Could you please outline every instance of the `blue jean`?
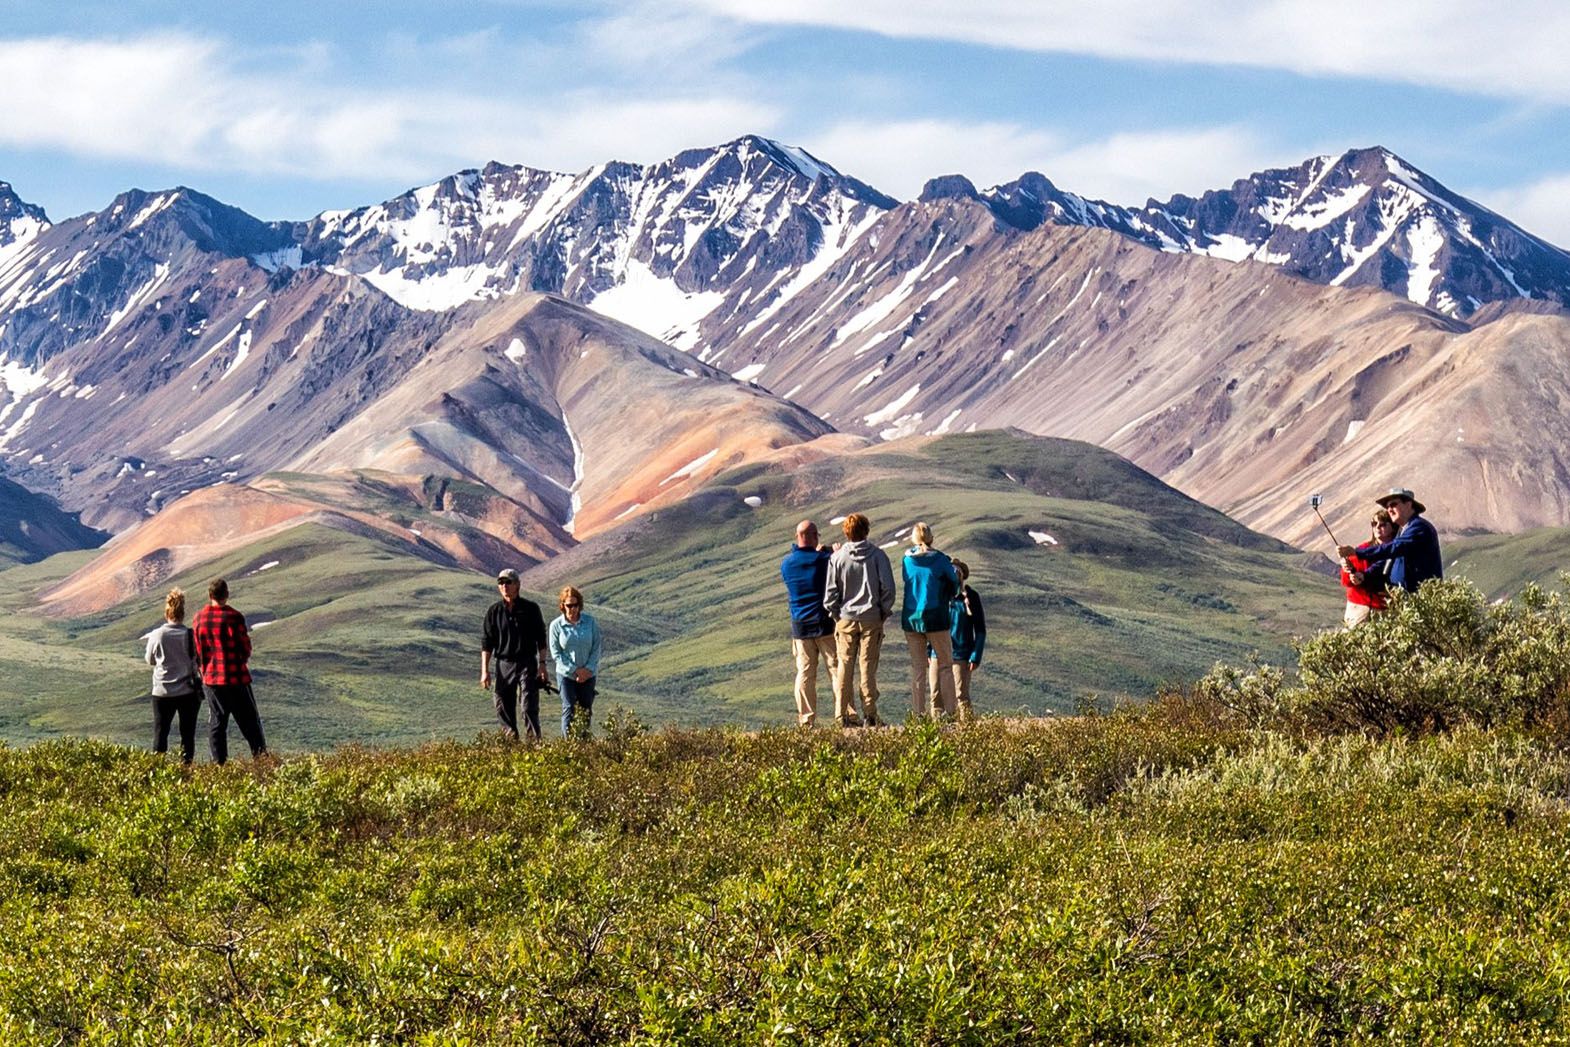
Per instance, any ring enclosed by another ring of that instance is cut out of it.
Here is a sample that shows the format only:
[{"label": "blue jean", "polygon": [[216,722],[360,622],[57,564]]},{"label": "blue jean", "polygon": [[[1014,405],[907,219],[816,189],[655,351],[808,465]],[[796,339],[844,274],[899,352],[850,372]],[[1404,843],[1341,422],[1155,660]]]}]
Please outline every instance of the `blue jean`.
[{"label": "blue jean", "polygon": [[578,683],[570,676],[559,676],[558,681],[562,704],[562,737],[568,737],[572,726],[575,710],[582,710],[584,728],[587,732],[591,720],[593,703],[595,698],[597,677],[591,676],[586,682]]}]

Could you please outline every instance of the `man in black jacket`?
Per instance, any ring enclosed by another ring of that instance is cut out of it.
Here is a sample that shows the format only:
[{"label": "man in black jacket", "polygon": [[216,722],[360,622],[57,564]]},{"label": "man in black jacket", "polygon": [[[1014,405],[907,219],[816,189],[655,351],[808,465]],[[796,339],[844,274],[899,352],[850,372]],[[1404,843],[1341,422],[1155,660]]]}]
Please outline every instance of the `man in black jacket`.
[{"label": "man in black jacket", "polygon": [[480,686],[489,690],[494,680],[494,703],[497,716],[507,737],[515,740],[519,735],[517,720],[517,699],[521,686],[525,697],[525,729],[530,739],[540,739],[539,690],[547,671],[547,634],[542,615],[537,605],[519,596],[519,574],[511,568],[498,573],[497,584],[501,598],[487,611],[483,624]]}]

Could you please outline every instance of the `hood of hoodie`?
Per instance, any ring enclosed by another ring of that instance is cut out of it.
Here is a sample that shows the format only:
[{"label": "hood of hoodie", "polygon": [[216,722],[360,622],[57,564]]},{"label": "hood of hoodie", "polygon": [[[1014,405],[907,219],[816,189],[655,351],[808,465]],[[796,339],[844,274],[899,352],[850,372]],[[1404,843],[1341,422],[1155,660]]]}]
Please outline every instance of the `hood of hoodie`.
[{"label": "hood of hoodie", "polygon": [[841,547],[846,553],[849,558],[864,562],[870,559],[878,551],[878,547],[869,538],[858,541],[850,542]]},{"label": "hood of hoodie", "polygon": [[916,547],[911,547],[905,554],[916,563],[922,566],[931,566],[947,559],[946,554],[934,549],[930,549],[920,553]]}]

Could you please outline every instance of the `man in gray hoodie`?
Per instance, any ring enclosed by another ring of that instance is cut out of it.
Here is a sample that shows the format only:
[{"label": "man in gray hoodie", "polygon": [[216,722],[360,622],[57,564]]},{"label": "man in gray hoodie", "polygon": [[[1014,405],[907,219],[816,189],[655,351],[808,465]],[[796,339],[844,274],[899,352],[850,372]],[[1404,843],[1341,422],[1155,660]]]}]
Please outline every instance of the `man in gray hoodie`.
[{"label": "man in gray hoodie", "polygon": [[835,676],[836,708],[843,711],[845,726],[853,725],[852,672],[860,670],[862,722],[867,726],[879,726],[876,676],[885,622],[893,613],[895,594],[893,575],[888,555],[869,540],[870,522],[864,514],[853,513],[844,520],[843,529],[847,540],[830,558],[823,606],[834,620],[838,665]]}]

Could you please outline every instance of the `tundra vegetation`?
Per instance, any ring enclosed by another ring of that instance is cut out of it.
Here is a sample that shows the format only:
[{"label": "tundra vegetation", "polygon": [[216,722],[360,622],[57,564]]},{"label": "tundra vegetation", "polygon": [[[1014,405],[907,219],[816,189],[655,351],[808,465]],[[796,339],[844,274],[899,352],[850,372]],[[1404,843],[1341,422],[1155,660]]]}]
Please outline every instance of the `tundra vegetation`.
[{"label": "tundra vegetation", "polygon": [[1465,583],[1437,583],[1355,634],[1326,634],[1300,644],[1296,670],[1220,666],[1194,685],[1100,714],[876,731],[645,729],[625,710],[605,718],[597,738],[525,747],[485,739],[398,751],[354,749],[184,772],[172,761],[99,741],[56,741],[0,750],[0,1041],[33,1042],[961,1043],[1414,1040],[1429,1042],[1546,1042],[1570,1037],[1570,846],[1570,606],[1539,589],[1497,606]]}]

